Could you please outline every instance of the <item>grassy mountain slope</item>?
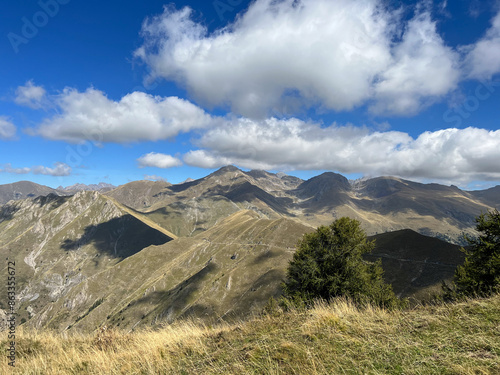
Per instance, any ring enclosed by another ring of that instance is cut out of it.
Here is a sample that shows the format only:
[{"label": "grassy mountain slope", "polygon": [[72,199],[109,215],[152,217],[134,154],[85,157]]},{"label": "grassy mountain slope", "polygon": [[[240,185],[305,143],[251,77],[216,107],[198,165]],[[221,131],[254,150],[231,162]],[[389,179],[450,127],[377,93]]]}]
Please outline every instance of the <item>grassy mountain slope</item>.
[{"label": "grassy mountain slope", "polygon": [[439,239],[422,235],[410,230],[401,230],[377,235],[369,237],[377,242],[373,253],[365,255],[366,259],[373,261],[380,258],[383,266],[385,279],[392,285],[395,293],[401,297],[411,297],[419,299],[428,297],[431,293],[439,291],[442,280],[450,281],[457,266],[463,263],[464,255],[460,250],[460,246],[448,243]]},{"label": "grassy mountain slope", "polygon": [[182,237],[192,236],[207,230],[212,227],[224,218],[242,209],[242,207],[222,196],[206,198],[202,197],[176,201],[164,206],[148,212],[143,212],[145,216],[167,229],[176,235]]},{"label": "grassy mountain slope", "polygon": [[299,197],[311,197],[300,201],[294,213],[301,219],[314,226],[330,222],[335,218],[346,216],[360,220],[367,234],[373,234],[404,229],[411,229],[422,234],[438,237],[461,244],[463,232],[473,233],[475,224],[474,220],[477,215],[492,208],[488,204],[472,195],[453,186],[446,186],[435,184],[422,184],[391,177],[382,177],[360,181],[350,184],[342,176],[331,173],[326,173],[307,181],[300,186],[307,186],[306,194],[303,189],[297,189]]},{"label": "grassy mountain slope", "polygon": [[[361,197],[357,205],[365,211],[375,211],[383,215],[390,215],[403,223],[406,228],[415,230],[422,234],[431,235],[439,234],[444,237],[455,239],[461,235],[462,231],[466,231],[475,226],[475,217],[480,213],[491,208],[468,193],[461,190],[454,186],[445,186],[437,184],[424,184],[393,178],[383,177],[369,180],[360,185],[357,189]],[[373,199],[362,199],[367,196]]]},{"label": "grassy mountain slope", "polygon": [[110,191],[106,192],[106,195],[114,198],[121,203],[137,210],[146,209],[158,201],[163,200],[162,192],[164,192],[171,184],[164,181],[153,181],[143,180],[141,181],[134,181],[118,187]]},{"label": "grassy mountain slope", "polygon": [[[168,185],[161,183],[152,186],[150,182],[141,182],[129,183],[106,194],[123,204],[140,211],[164,228],[178,236],[192,236],[208,229],[224,218],[240,210],[251,209],[270,218],[278,218],[283,215],[291,217],[287,211],[287,205],[292,199],[279,196],[281,190],[287,187],[295,187],[299,179],[289,178],[279,178],[272,174],[266,172],[258,173],[245,173],[234,167],[225,167],[201,179],[176,185]],[[134,200],[134,195],[141,198]],[[147,205],[140,202],[148,202]]]},{"label": "grassy mountain slope", "polygon": [[473,191],[469,192],[469,194],[488,205],[489,205],[495,208],[500,209],[500,186],[497,186],[492,188],[484,190],[477,191]]},{"label": "grassy mountain slope", "polygon": [[[16,374],[26,374],[244,374],[420,374],[500,374],[500,295],[488,299],[431,307],[418,307],[410,310],[390,312],[374,308],[359,310],[342,300],[334,301],[330,305],[321,304],[308,311],[275,312],[244,322],[208,327],[197,323],[183,322],[155,331],[143,331],[128,333],[123,331],[103,330],[95,334],[79,335],[60,335],[44,332],[24,332],[18,336]],[[9,373],[6,361],[1,361],[0,372]],[[4,347],[8,347],[6,337],[2,334],[0,344]]]},{"label": "grassy mountain slope", "polygon": [[[20,318],[28,320],[62,298],[81,282],[149,246],[162,244],[172,239],[163,233],[150,227],[115,204],[109,199],[96,192],[82,192],[70,197],[60,197],[53,195],[11,202],[0,209],[0,256],[15,262]],[[4,262],[0,271],[6,274],[7,262]],[[6,295],[5,284],[1,284],[0,292]],[[6,308],[4,300],[0,300],[0,308]]]},{"label": "grassy mountain slope", "polygon": [[[156,184],[156,191],[149,182],[137,182],[128,184],[107,193],[121,203],[143,212],[160,225],[178,236],[193,236],[209,228],[222,219],[241,209],[251,209],[272,219],[283,217],[299,220],[310,226],[327,225],[336,218],[347,216],[360,220],[368,235],[403,229],[411,229],[420,233],[437,237],[461,244],[463,232],[474,233],[474,220],[477,215],[490,209],[499,202],[496,188],[481,192],[465,192],[456,187],[436,184],[423,184],[391,177],[383,177],[353,182],[338,174],[328,172],[305,181],[289,176],[261,171],[244,172],[229,165],[201,179],[177,185]],[[123,191],[133,191],[133,194],[124,195]],[[134,200],[134,195],[141,198]]]},{"label": "grassy mountain slope", "polygon": [[270,297],[280,293],[279,284],[283,278],[287,264],[293,253],[297,238],[309,228],[288,219],[270,220],[260,218],[255,212],[246,210],[232,215],[213,228],[192,238],[183,238],[158,246],[151,246],[83,281],[66,295],[46,308],[30,320],[28,326],[53,328],[59,330],[67,328],[82,330],[93,330],[97,325],[105,324],[128,329],[172,321],[180,317],[197,316],[207,321],[216,320],[221,317],[225,319],[240,318],[261,310]]},{"label": "grassy mountain slope", "polygon": [[[293,220],[284,218],[272,220],[263,217],[251,210],[242,210],[224,219],[212,228],[193,237],[180,238],[161,245],[148,246],[118,262],[108,263],[92,275],[89,274],[57,299],[38,310],[27,324],[31,327],[88,331],[103,324],[129,329],[172,322],[178,319],[193,316],[207,321],[241,319],[261,310],[270,297],[280,295],[280,283],[284,278],[289,261],[301,236],[312,229]],[[378,246],[369,259],[382,258],[387,280],[392,284],[396,292],[403,296],[411,296],[440,285],[441,280],[452,275],[454,268],[463,258],[457,247],[434,238],[423,236],[409,230],[374,236]]]}]

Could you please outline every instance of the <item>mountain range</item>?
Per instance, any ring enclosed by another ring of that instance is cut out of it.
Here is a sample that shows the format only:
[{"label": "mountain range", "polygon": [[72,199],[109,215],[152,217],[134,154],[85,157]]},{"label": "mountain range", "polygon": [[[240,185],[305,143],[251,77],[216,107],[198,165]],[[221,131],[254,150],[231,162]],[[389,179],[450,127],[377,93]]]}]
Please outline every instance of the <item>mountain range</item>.
[{"label": "mountain range", "polygon": [[72,195],[79,191],[94,191],[105,192],[114,189],[116,186],[106,183],[92,184],[88,185],[79,183],[66,187],[60,186],[56,189],[41,185],[28,181],[21,181],[15,183],[0,185],[0,205],[4,204],[12,200],[17,200],[27,198],[31,198],[50,194],[61,195]]},{"label": "mountain range", "polygon": [[[399,296],[423,297],[437,288],[443,279],[450,279],[457,265],[463,262],[463,254],[459,251],[460,235],[464,232],[474,234],[475,216],[500,205],[500,187],[479,191],[467,192],[453,186],[418,183],[391,177],[351,181],[338,174],[328,172],[305,181],[295,177],[261,171],[245,172],[229,165],[201,179],[174,185],[161,181],[135,181],[110,190],[84,189],[71,193],[25,182],[0,186],[1,199],[17,194],[0,207],[0,257],[15,260],[20,319],[27,326],[60,330],[92,330],[103,324],[129,329],[172,322],[178,318],[193,316],[209,321],[239,319],[260,311],[270,297],[278,296],[287,265],[301,236],[344,215],[357,218],[376,244],[375,250],[367,259],[381,258],[387,279]],[[5,285],[0,285],[0,293],[6,294]],[[6,309],[6,304],[0,300],[0,309]],[[6,261],[1,272],[6,272]]]},{"label": "mountain range", "polygon": [[177,185],[162,182],[138,181],[123,185],[106,193],[120,202],[141,212],[180,236],[192,235],[210,228],[217,220],[241,209],[251,209],[271,219],[285,217],[313,227],[328,224],[336,218],[346,216],[359,219],[369,235],[403,229],[411,229],[419,233],[444,239],[453,243],[461,243],[463,232],[473,232],[477,215],[500,205],[500,186],[488,190],[467,192],[456,187],[436,184],[424,184],[392,177],[381,177],[357,181],[351,181],[339,174],[328,172],[304,181],[296,177],[259,171],[244,172],[229,165],[201,179]]}]

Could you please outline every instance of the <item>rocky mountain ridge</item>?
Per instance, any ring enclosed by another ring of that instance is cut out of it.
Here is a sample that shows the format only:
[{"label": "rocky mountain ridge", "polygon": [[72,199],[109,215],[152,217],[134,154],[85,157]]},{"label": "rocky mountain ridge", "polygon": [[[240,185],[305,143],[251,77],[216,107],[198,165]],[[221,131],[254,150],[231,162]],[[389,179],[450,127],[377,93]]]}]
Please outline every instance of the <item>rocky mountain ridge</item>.
[{"label": "rocky mountain ridge", "polygon": [[65,187],[60,186],[56,189],[59,191],[67,193],[75,193],[81,191],[95,191],[104,192],[112,190],[117,187],[113,185],[108,183],[101,182],[97,184],[90,184],[88,185],[80,183],[77,183],[73,185]]},{"label": "rocky mountain ridge", "polygon": [[47,186],[41,185],[28,181],[20,181],[13,183],[0,185],[0,205],[4,204],[12,200],[18,200],[28,198],[33,198],[52,194],[61,196],[72,195],[80,191],[94,191],[105,192],[117,188],[113,185],[102,182],[98,184],[92,184],[88,185],[79,183],[66,187],[59,186],[56,190]]},{"label": "rocky mountain ridge", "polygon": [[[344,176],[331,172],[327,172],[306,181],[281,173],[275,174],[264,171],[242,171],[232,166],[227,166],[203,178],[174,185],[164,181],[135,181],[112,189],[108,184],[74,186],[75,189],[92,190],[98,189],[122,204],[140,212],[158,224],[178,236],[192,235],[208,229],[221,219],[241,209],[251,209],[270,218],[288,217],[313,227],[329,223],[337,217],[348,216],[360,220],[368,235],[403,229],[411,229],[422,234],[439,237],[455,243],[461,243],[463,232],[472,233],[475,217],[481,213],[500,206],[500,186],[485,190],[463,191],[456,187],[436,184],[424,184],[392,177],[381,177],[352,181],[347,180]],[[76,192],[57,190],[27,182],[21,182],[16,184],[0,185],[0,199],[6,200],[51,194],[70,195]]]},{"label": "rocky mountain ridge", "polygon": [[[218,220],[241,209],[251,209],[270,218],[286,217],[314,227],[326,224],[341,216],[348,216],[360,220],[368,235],[403,229],[411,229],[419,233],[442,238],[459,243],[463,232],[473,232],[475,217],[482,212],[500,206],[500,190],[495,188],[482,191],[466,192],[456,187],[436,184],[423,184],[392,177],[381,177],[352,182],[339,174],[328,172],[305,181],[298,178],[261,171],[245,172],[229,165],[201,179],[177,185],[168,185],[160,182],[147,184],[133,182],[106,193],[122,203],[142,212],[178,236],[191,235],[207,229]],[[135,201],[132,197],[142,197]]]},{"label": "rocky mountain ridge", "polygon": [[[271,296],[279,295],[281,282],[298,240],[317,225],[330,223],[337,217],[350,216],[358,219],[377,244],[376,251],[366,259],[382,259],[387,279],[400,296],[424,296],[439,286],[442,279],[449,279],[464,257],[457,246],[422,234],[448,239],[464,230],[473,233],[475,215],[499,205],[498,188],[477,192],[466,192],[452,186],[418,183],[387,177],[352,182],[335,173],[326,173],[306,181],[293,177],[261,171],[244,172],[234,167],[225,167],[201,179],[173,185],[163,181],[135,181],[106,192],[82,191],[66,196],[53,194],[12,201],[0,206],[0,257],[15,261],[20,320],[27,326],[60,330],[92,330],[104,324],[129,329],[171,322],[191,315],[208,321],[240,319],[260,310]],[[0,285],[0,293],[6,295],[5,285]],[[6,262],[0,272],[6,272]]]}]

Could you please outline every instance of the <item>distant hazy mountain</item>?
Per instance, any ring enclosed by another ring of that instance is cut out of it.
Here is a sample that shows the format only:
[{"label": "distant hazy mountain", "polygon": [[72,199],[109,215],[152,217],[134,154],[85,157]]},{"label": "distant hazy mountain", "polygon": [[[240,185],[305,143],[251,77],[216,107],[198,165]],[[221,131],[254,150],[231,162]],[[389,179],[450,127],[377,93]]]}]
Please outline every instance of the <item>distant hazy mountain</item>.
[{"label": "distant hazy mountain", "polygon": [[88,185],[80,183],[65,187],[59,186],[57,190],[69,193],[75,193],[81,191],[95,191],[104,192],[109,191],[117,187],[114,185],[102,182],[98,183],[100,184],[90,184]]},{"label": "distant hazy mountain", "polygon": [[468,193],[475,198],[482,201],[483,202],[500,210],[500,186],[498,186],[485,190],[472,191]]},{"label": "distant hazy mountain", "polygon": [[32,182],[26,181],[21,181],[15,183],[0,185],[0,205],[4,204],[11,200],[16,200],[35,197],[40,196],[44,196],[49,194],[53,194],[60,195],[56,190],[49,187],[37,184]]},{"label": "distant hazy mountain", "polygon": [[0,205],[4,204],[11,200],[18,200],[28,198],[32,198],[40,196],[45,196],[49,194],[62,195],[71,195],[81,191],[95,191],[104,192],[109,191],[115,188],[115,186],[110,184],[104,183],[86,185],[79,183],[69,186],[65,188],[61,186],[55,189],[42,185],[27,181],[21,181],[15,183],[0,185]]}]

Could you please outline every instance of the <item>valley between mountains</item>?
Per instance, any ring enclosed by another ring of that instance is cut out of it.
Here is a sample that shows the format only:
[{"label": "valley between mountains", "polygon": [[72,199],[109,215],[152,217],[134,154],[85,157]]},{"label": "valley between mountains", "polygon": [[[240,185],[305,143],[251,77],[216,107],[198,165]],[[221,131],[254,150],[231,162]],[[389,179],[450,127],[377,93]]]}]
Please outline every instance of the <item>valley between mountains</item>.
[{"label": "valley between mountains", "polygon": [[[500,187],[479,191],[463,191],[456,187],[436,184],[423,184],[390,177],[351,181],[336,173],[325,173],[305,181],[295,177],[261,171],[245,172],[229,165],[201,179],[173,185],[163,181],[136,181],[115,188],[107,185],[96,185],[90,189],[76,186],[71,190],[53,189],[28,182],[0,185],[0,256],[16,262],[19,319],[26,327],[82,331],[91,331],[102,325],[121,327],[127,330],[169,323],[183,317],[196,317],[208,322],[240,320],[260,311],[270,298],[281,295],[280,282],[284,279],[287,265],[301,236],[344,215],[359,220],[367,234],[376,241],[376,250],[366,257],[371,260],[381,258],[387,279],[399,296],[423,298],[438,287],[443,279],[450,279],[457,265],[464,261],[460,250],[462,232],[474,234],[475,216],[500,206]],[[8,308],[4,298],[0,304],[0,314]],[[0,286],[0,294],[7,295],[5,284]],[[7,262],[0,267],[6,274]]]}]

